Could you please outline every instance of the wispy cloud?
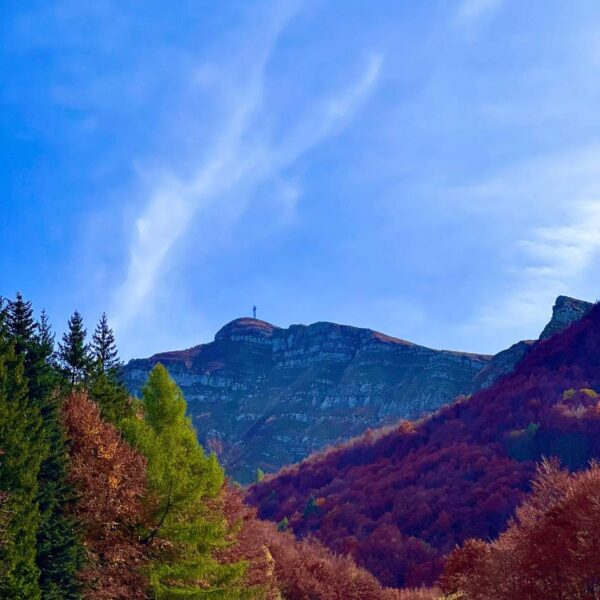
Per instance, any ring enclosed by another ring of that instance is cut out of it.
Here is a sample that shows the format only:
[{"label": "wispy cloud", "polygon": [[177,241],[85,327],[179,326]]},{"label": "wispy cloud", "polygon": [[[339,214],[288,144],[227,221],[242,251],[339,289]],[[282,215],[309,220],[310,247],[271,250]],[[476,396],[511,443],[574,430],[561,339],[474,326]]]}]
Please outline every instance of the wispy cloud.
[{"label": "wispy cloud", "polygon": [[540,329],[549,316],[550,306],[558,294],[581,295],[586,299],[595,300],[597,286],[588,284],[592,271],[597,270],[600,250],[600,148],[593,146],[557,156],[530,161],[511,170],[503,172],[501,177],[479,187],[471,198],[483,208],[482,200],[495,211],[502,223],[518,205],[522,213],[531,222],[529,227],[519,225],[520,235],[508,243],[504,273],[498,275],[509,282],[508,291],[482,307],[477,316],[460,327],[471,332],[485,327],[492,337],[508,329],[535,332],[534,328]]},{"label": "wispy cloud", "polygon": [[572,294],[581,287],[581,280],[596,261],[600,253],[600,199],[574,207],[573,219],[567,225],[534,229],[528,239],[520,240],[517,244],[520,265],[511,267],[515,288],[505,297],[490,305],[484,307],[475,320],[468,325],[472,328],[485,327],[496,333],[504,328],[517,327],[526,332],[534,324],[539,328],[547,319],[553,300],[560,294]]},{"label": "wispy cloud", "polygon": [[[235,98],[222,121],[214,126],[224,132],[217,139],[206,160],[197,165],[191,177],[183,178],[169,173],[151,188],[149,200],[137,220],[129,251],[129,261],[125,279],[116,291],[113,323],[118,330],[127,329],[143,308],[151,306],[160,280],[168,272],[173,249],[189,232],[192,223],[216,210],[231,226],[243,215],[253,189],[269,178],[276,177],[281,181],[281,172],[309,150],[347,125],[376,84],[382,64],[382,56],[372,54],[358,79],[330,97],[316,101],[308,106],[277,136],[278,142],[273,142],[266,136],[268,109],[265,100],[266,71],[278,41],[294,12],[290,10],[284,17],[280,17],[263,39],[243,86],[236,81],[235,94],[225,94],[229,98]],[[298,184],[288,186],[283,203],[289,212],[298,197]],[[214,72],[200,69],[201,83],[214,82]]]},{"label": "wispy cloud", "polygon": [[455,22],[459,25],[467,25],[472,24],[492,14],[501,7],[505,0],[463,0],[455,16]]}]

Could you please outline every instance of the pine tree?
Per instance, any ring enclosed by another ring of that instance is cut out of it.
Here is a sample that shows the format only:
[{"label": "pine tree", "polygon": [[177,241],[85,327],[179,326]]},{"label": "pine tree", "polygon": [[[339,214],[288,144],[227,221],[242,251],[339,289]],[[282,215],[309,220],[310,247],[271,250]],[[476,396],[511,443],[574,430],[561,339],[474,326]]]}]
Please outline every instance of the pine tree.
[{"label": "pine tree", "polygon": [[59,359],[64,373],[69,383],[73,386],[83,382],[87,378],[90,368],[91,359],[89,346],[86,342],[87,332],[83,325],[83,320],[81,314],[76,310],[68,321],[68,330],[63,336],[62,343],[59,343]]},{"label": "pine tree", "polygon": [[106,314],[103,313],[94,332],[91,348],[94,360],[96,366],[101,372],[108,373],[116,371],[121,365],[119,360],[113,330],[109,327]]},{"label": "pine tree", "polygon": [[8,337],[8,303],[5,297],[0,296],[0,344],[4,343]]},{"label": "pine tree", "polygon": [[7,310],[7,323],[9,334],[13,340],[15,345],[15,350],[17,354],[23,354],[27,351],[29,341],[34,335],[36,327],[32,306],[30,301],[25,301],[21,293],[17,292],[15,300],[8,303]]},{"label": "pine tree", "polygon": [[46,360],[49,365],[54,366],[54,355],[55,337],[46,311],[43,308],[40,314],[40,319],[37,325],[38,333],[37,332],[38,343]]},{"label": "pine tree", "polygon": [[250,596],[241,583],[243,568],[242,564],[222,565],[214,558],[213,551],[224,546],[227,527],[224,517],[213,505],[224,485],[224,474],[214,454],[207,456],[198,442],[190,419],[185,415],[186,404],[181,391],[170,378],[165,368],[159,363],[152,371],[142,391],[144,419],[129,419],[124,426],[126,435],[148,458],[148,501],[154,524],[145,537],[146,544],[152,545],[156,538],[164,541],[171,552],[156,559],[150,568],[150,578],[155,598],[244,598]]},{"label": "pine tree", "polygon": [[40,573],[36,561],[36,539],[40,518],[37,500],[40,466],[47,452],[41,418],[38,410],[29,400],[24,372],[23,357],[15,354],[14,344],[5,337],[0,341],[0,447],[3,451],[0,467],[0,490],[8,494],[6,508],[8,516],[5,533],[6,542],[0,547],[0,563],[4,568],[4,575],[0,581],[0,597],[6,600],[37,600],[41,598],[39,582]]},{"label": "pine tree", "polygon": [[66,479],[67,449],[65,435],[60,417],[61,398],[57,391],[59,383],[58,375],[52,364],[54,349],[54,338],[47,315],[43,310],[39,324],[35,322],[30,302],[25,302],[19,293],[16,300],[8,305],[8,328],[13,342],[24,362],[24,370],[28,385],[30,403],[39,411],[47,447],[47,454],[41,464],[38,476],[38,493],[36,498],[40,513],[39,525],[36,537],[36,562],[40,571],[40,584],[44,600],[73,599],[79,597],[76,573],[81,561],[82,548],[77,538],[75,524],[68,514],[73,492]]},{"label": "pine tree", "polygon": [[32,393],[36,394],[49,447],[49,453],[40,470],[40,492],[38,497],[41,517],[37,538],[37,563],[41,572],[40,582],[44,600],[73,600],[80,597],[77,572],[82,562],[83,548],[76,531],[76,525],[70,514],[70,507],[74,500],[74,492],[71,485],[67,480],[67,443],[60,412],[64,400],[58,393],[59,380],[53,364],[54,348],[54,338],[46,313],[42,312],[36,335],[32,342],[31,356],[36,358],[35,369],[31,376],[30,385],[35,384]]},{"label": "pine tree", "polygon": [[96,401],[100,408],[102,418],[113,424],[118,426],[123,419],[132,416],[133,407],[129,393],[122,380],[121,373],[121,363],[119,359],[114,336],[112,329],[108,325],[108,320],[104,312],[94,332],[91,349],[93,364],[88,387],[90,396]]}]

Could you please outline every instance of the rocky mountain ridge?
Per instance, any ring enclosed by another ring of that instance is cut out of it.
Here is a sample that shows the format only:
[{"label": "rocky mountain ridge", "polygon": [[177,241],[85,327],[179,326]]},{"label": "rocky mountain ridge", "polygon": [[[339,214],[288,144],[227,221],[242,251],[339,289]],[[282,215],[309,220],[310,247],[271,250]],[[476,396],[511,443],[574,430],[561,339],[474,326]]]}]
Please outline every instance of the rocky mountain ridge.
[{"label": "rocky mountain ridge", "polygon": [[[534,342],[522,342],[495,356],[432,349],[371,330],[325,322],[281,328],[260,320],[240,317],[217,331],[214,341],[185,350],[160,353],[149,358],[132,360],[125,368],[125,381],[131,392],[138,394],[151,368],[160,361],[183,390],[201,442],[217,451],[229,474],[242,482],[251,481],[257,468],[270,471],[302,459],[315,450],[401,418],[412,419],[435,410],[459,395],[472,393],[511,371],[532,346]],[[561,328],[571,315],[578,318],[584,314],[584,303],[577,301],[577,310],[570,310],[560,297],[555,307],[554,328]]]}]

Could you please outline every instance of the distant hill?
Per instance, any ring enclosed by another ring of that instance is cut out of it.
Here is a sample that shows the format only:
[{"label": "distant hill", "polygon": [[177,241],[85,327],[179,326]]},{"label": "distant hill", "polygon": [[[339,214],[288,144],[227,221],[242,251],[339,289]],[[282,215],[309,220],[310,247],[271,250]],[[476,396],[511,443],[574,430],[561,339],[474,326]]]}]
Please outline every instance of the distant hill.
[{"label": "distant hill", "polygon": [[[160,353],[146,359],[131,360],[125,368],[125,381],[132,393],[137,394],[154,364],[160,361],[183,390],[202,443],[216,449],[229,474],[243,483],[252,481],[258,468],[270,472],[297,461],[326,446],[357,435],[369,428],[393,423],[400,418],[415,418],[434,411],[459,395],[468,394],[488,385],[511,370],[530,349],[534,342],[523,342],[496,356],[430,349],[371,330],[325,322],[281,328],[260,320],[241,318],[230,322],[216,334],[214,341],[185,350]],[[559,297],[550,326],[559,329],[583,314],[591,305],[581,301]],[[578,310],[565,309],[573,304]]]},{"label": "distant hill", "polygon": [[[370,432],[339,447],[322,452],[251,487],[247,499],[259,508],[260,517],[280,521],[285,518],[298,536],[313,534],[336,552],[351,555],[387,585],[415,585],[432,582],[439,573],[444,555],[470,537],[487,539],[499,533],[528,489],[537,462],[543,456],[555,456],[572,469],[584,468],[590,459],[600,455],[600,307],[596,305],[567,329],[533,345],[514,371],[469,398],[460,399],[421,421],[403,423],[391,428]],[[564,314],[565,299],[559,299],[554,311]]]}]

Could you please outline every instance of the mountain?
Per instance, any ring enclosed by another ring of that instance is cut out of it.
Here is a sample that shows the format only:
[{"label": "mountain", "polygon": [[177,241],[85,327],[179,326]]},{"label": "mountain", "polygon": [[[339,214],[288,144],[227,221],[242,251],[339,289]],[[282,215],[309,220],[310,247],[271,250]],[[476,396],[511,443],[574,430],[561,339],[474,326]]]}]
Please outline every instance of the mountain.
[{"label": "mountain", "polygon": [[[440,572],[444,555],[469,538],[493,539],[502,530],[529,488],[536,464],[542,457],[558,457],[563,464],[574,470],[586,467],[590,459],[600,456],[600,305],[596,305],[565,330],[532,345],[515,370],[468,398],[461,398],[418,422],[405,422],[387,429],[372,431],[343,445],[319,453],[249,488],[248,500],[259,508],[260,517],[286,523],[298,536],[313,535],[339,554],[350,554],[362,566],[372,571],[385,585],[412,586],[433,582]],[[564,326],[564,300],[558,299],[556,310]]]},{"label": "mountain", "polygon": [[[359,434],[370,428],[393,423],[400,418],[411,419],[430,413],[459,395],[470,394],[510,372],[531,348],[534,342],[522,342],[495,356],[431,349],[371,330],[325,322],[281,328],[260,320],[239,318],[224,326],[216,335],[214,341],[185,350],[160,353],[146,359],[131,360],[125,368],[125,382],[132,393],[138,394],[152,367],[159,362],[165,366],[184,393],[201,442],[216,450],[230,475],[241,482],[251,482],[258,468],[270,472],[303,459],[316,450]],[[585,303],[560,297],[549,326],[556,330],[582,315]],[[582,310],[568,310],[572,304]]]},{"label": "mountain", "polygon": [[154,364],[160,361],[183,390],[202,442],[219,446],[221,458],[229,473],[241,481],[251,481],[258,467],[271,472],[301,459],[328,444],[361,433],[367,428],[394,421],[399,417],[413,418],[436,409],[459,394],[471,391],[471,379],[492,357],[482,355],[433,350],[373,331],[331,323],[317,323],[308,326],[294,325],[284,329],[259,320],[244,318],[230,322],[217,333],[213,342],[186,350],[158,354],[148,359],[131,361],[125,369],[125,380],[130,390],[137,394]]}]

